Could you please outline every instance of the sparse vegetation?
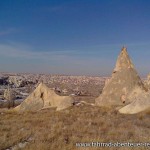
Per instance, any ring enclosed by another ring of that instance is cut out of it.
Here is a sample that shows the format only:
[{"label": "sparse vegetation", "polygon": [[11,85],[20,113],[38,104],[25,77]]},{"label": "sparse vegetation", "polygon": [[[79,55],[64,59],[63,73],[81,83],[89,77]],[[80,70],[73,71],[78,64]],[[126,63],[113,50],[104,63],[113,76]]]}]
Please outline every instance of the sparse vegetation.
[{"label": "sparse vegetation", "polygon": [[[93,148],[89,147],[77,148],[75,144],[78,142],[114,142],[149,142],[150,126],[149,114],[125,115],[120,114],[112,108],[112,109],[98,107],[87,105],[78,105],[80,106],[75,106],[63,111],[57,112],[53,109],[47,109],[36,112],[16,113],[12,111],[6,112],[1,112],[0,117],[0,149],[4,149],[12,147],[17,144],[21,142],[28,141],[29,137],[31,139],[26,145],[23,149],[28,150],[34,150],[32,149],[41,150],[73,150],[78,149],[82,150],[99,149],[105,149],[103,148]],[[125,150],[127,150],[130,148],[126,147]],[[142,146],[141,149],[145,149]]]}]

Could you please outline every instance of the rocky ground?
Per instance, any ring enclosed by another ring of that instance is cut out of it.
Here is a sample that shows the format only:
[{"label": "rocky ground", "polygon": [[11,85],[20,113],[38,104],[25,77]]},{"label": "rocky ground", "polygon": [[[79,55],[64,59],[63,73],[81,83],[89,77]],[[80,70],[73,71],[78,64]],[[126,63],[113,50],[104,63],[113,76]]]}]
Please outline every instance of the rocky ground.
[{"label": "rocky ground", "polygon": [[[83,150],[111,149],[115,150],[118,149],[123,150],[134,149],[145,150],[150,148],[148,146],[130,147],[94,147],[88,146],[88,143],[95,142],[113,143],[117,142],[124,143],[122,142],[141,143],[148,143],[150,134],[150,112],[144,112],[134,115],[126,115],[120,114],[117,110],[113,108],[109,108],[94,106],[90,105],[89,103],[94,103],[95,98],[100,94],[104,86],[105,80],[108,78],[104,77],[97,77],[75,76],[46,75],[22,74],[6,74],[2,73],[0,77],[0,106],[4,108],[0,108],[0,150],[18,150],[22,149],[27,150],[74,150],[78,149]],[[88,103],[81,103],[64,110],[58,112],[53,108],[46,109],[35,112],[31,112],[19,113],[12,111],[12,109],[7,109],[8,104],[6,99],[4,95],[7,95],[6,89],[12,89],[15,94],[15,105],[17,105],[27,97],[34,89],[40,82],[44,82],[51,88],[55,90],[58,94],[63,95],[72,95],[76,100],[88,102]]]},{"label": "rocky ground", "polygon": [[[65,110],[59,111],[59,112],[54,109],[46,109],[36,112],[28,112],[24,113],[8,112],[1,110],[0,115],[0,150],[21,150],[19,149],[27,150],[88,150],[104,150],[102,149],[123,150],[135,149],[142,150],[147,150],[150,148],[145,146],[133,147],[98,147],[84,146],[84,143],[97,142],[105,142],[103,143],[117,142],[121,143],[126,142],[137,143],[142,142],[143,144],[149,142],[150,128],[150,112],[147,112],[134,115],[124,115],[119,113],[113,109],[111,109],[100,107],[83,104],[71,107]],[[82,148],[78,146],[82,144]]]}]

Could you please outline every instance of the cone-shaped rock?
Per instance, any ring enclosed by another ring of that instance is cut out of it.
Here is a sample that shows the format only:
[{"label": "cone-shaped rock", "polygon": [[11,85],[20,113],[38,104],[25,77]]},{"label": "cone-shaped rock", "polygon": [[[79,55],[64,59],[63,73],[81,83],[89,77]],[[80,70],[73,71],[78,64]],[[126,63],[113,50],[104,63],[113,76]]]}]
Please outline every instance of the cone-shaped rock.
[{"label": "cone-shaped rock", "polygon": [[73,105],[73,99],[69,96],[61,96],[57,95],[54,91],[47,87],[45,84],[41,83],[40,83],[38,87],[18,106],[15,108],[13,108],[17,111],[34,111],[39,110],[43,108],[51,107],[55,107],[58,109],[56,110],[61,110],[71,106]]},{"label": "cone-shaped rock", "polygon": [[132,103],[126,106],[125,106],[119,110],[120,113],[127,114],[134,114],[144,111],[150,110],[150,92],[148,91],[143,90],[140,88],[135,88],[131,93],[129,97],[129,99],[132,99]]},{"label": "cone-shaped rock", "polygon": [[149,91],[150,89],[150,73],[147,77],[146,82],[145,80],[145,85]]},{"label": "cone-shaped rock", "polygon": [[112,74],[112,76],[107,83],[104,88],[101,95],[95,100],[96,105],[103,106],[122,105],[128,104],[128,103],[132,100],[128,99],[128,96],[132,90],[136,87],[140,87],[143,89],[144,89],[144,85],[141,80],[139,76],[134,68],[134,66],[127,52],[126,48],[123,47],[119,56],[117,60],[115,68]]}]

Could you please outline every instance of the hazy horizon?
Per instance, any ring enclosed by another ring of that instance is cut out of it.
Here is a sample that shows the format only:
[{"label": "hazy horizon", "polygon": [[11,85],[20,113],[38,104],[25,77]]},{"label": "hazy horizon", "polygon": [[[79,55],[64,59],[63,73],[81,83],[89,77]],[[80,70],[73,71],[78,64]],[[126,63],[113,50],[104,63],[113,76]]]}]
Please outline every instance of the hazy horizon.
[{"label": "hazy horizon", "polygon": [[39,0],[35,1],[25,0],[20,1],[16,0],[13,1],[9,0],[4,1],[0,1],[0,72],[19,72],[55,74],[78,75],[105,76],[110,76],[122,47],[126,46],[135,67],[140,75],[146,77],[150,70],[149,66],[150,48],[150,18],[149,20],[150,12],[150,2],[145,0],[130,0],[122,1],[118,0],[114,1],[108,0],[81,0],[83,1],[75,0]]}]

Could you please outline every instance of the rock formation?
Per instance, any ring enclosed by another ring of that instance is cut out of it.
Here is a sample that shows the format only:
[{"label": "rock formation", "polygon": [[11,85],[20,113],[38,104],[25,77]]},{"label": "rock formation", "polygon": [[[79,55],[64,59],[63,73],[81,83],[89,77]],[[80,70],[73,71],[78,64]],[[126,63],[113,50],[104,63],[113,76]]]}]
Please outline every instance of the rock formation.
[{"label": "rock formation", "polygon": [[13,86],[18,88],[19,87],[23,87],[24,86],[26,81],[25,80],[23,77],[19,76],[9,76],[9,77],[8,81],[10,85],[15,85]]},{"label": "rock formation", "polygon": [[150,74],[147,76],[147,80],[145,81],[145,85],[148,89],[149,91],[150,89]]},{"label": "rock formation", "polygon": [[45,84],[41,83],[40,83],[36,89],[23,101],[20,105],[15,108],[16,111],[36,111],[45,108],[50,107],[54,107],[58,108],[55,110],[61,110],[69,107],[73,105],[74,101],[73,100],[70,96],[60,96],[55,93],[52,89],[48,88]]},{"label": "rock formation", "polygon": [[142,90],[142,89],[138,87],[134,89],[129,96],[129,100],[130,99],[132,100],[131,104],[129,104],[126,106],[125,106],[119,110],[120,113],[127,114],[133,114],[148,110],[150,110],[150,92],[148,91]]},{"label": "rock formation", "polygon": [[14,107],[14,101],[16,98],[16,92],[8,87],[9,88],[4,91],[4,96],[3,96],[5,100],[6,98],[7,102],[8,108],[13,107]]},{"label": "rock formation", "polygon": [[107,81],[101,95],[95,100],[96,105],[101,106],[110,106],[125,105],[131,102],[132,100],[133,99],[128,99],[128,96],[132,90],[136,87],[140,87],[141,89],[145,90],[144,84],[142,82],[134,67],[134,66],[129,56],[125,47],[123,47],[119,56],[117,60],[115,68],[112,74],[112,77]]},{"label": "rock formation", "polygon": [[4,99],[11,101],[15,100],[16,98],[16,92],[8,87],[9,88],[5,90],[4,93]]}]

